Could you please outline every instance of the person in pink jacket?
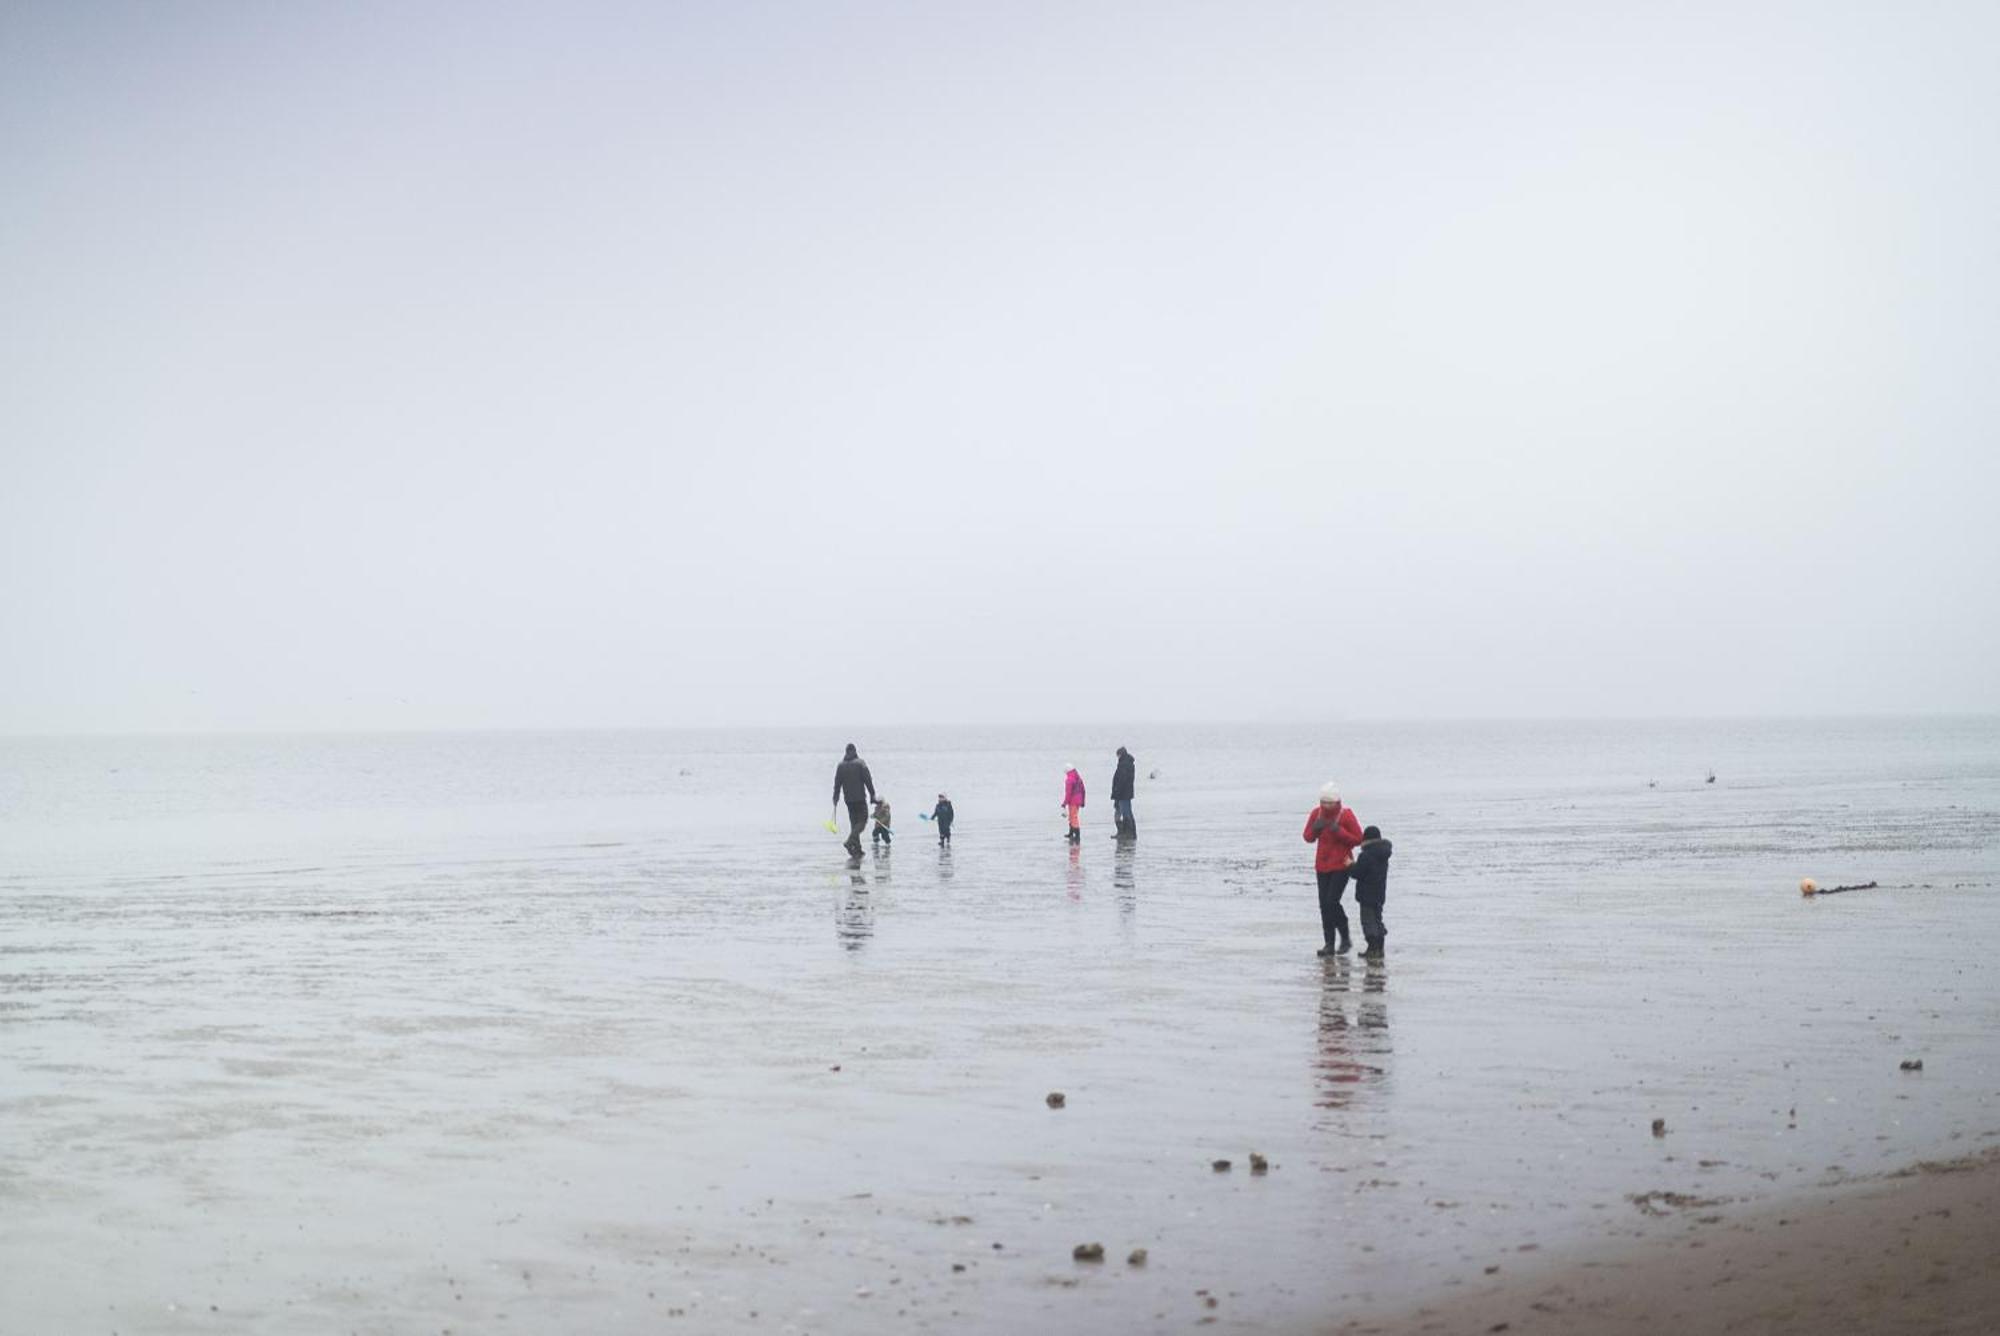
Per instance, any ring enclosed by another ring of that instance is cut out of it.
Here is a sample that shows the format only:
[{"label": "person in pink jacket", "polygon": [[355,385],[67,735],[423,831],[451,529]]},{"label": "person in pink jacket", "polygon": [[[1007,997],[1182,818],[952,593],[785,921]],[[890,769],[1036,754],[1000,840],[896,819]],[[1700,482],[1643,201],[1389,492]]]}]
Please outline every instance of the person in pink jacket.
[{"label": "person in pink jacket", "polygon": [[1080,815],[1085,802],[1085,786],[1076,767],[1070,766],[1065,774],[1063,805],[1068,821],[1068,841],[1073,844],[1080,844]]}]

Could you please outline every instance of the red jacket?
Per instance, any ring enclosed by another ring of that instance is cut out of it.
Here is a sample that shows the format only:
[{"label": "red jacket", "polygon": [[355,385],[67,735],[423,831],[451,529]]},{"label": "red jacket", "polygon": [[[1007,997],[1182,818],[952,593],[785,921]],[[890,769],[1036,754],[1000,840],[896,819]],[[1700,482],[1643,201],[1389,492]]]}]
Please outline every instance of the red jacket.
[{"label": "red jacket", "polygon": [[1304,841],[1317,844],[1315,863],[1316,872],[1344,871],[1349,865],[1352,850],[1363,841],[1363,828],[1351,808],[1343,805],[1336,820],[1330,822],[1325,819],[1322,807],[1316,805],[1309,814],[1303,832]]}]

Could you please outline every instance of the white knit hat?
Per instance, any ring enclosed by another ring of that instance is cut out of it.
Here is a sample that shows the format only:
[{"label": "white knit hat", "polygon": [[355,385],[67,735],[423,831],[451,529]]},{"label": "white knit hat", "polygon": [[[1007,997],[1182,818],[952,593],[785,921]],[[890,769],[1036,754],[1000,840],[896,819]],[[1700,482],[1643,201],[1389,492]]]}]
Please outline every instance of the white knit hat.
[{"label": "white knit hat", "polygon": [[1340,799],[1340,791],[1338,785],[1331,780],[1321,786],[1319,793],[1319,798],[1322,803],[1338,803]]}]

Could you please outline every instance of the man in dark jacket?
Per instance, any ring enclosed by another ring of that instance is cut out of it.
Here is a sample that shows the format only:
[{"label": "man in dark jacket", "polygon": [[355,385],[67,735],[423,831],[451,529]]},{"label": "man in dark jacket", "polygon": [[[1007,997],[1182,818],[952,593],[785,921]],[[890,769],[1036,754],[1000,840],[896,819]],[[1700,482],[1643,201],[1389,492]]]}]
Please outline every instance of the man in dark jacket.
[{"label": "man in dark jacket", "polygon": [[1380,828],[1370,825],[1363,831],[1363,842],[1356,848],[1351,869],[1366,947],[1361,959],[1378,961],[1383,959],[1386,929],[1381,916],[1385,901],[1388,864],[1393,850],[1391,842],[1381,837]]},{"label": "man in dark jacket", "polygon": [[1111,790],[1116,819],[1116,838],[1123,841],[1136,841],[1136,826],[1132,806],[1136,768],[1135,758],[1121,745],[1117,750],[1117,760]]},{"label": "man in dark jacket", "polygon": [[872,778],[866,763],[859,758],[856,746],[851,743],[846,746],[843,760],[838,764],[834,778],[833,799],[836,809],[844,799],[848,812],[851,830],[845,845],[851,856],[859,857],[862,852],[861,830],[868,820],[869,805],[876,799]]}]

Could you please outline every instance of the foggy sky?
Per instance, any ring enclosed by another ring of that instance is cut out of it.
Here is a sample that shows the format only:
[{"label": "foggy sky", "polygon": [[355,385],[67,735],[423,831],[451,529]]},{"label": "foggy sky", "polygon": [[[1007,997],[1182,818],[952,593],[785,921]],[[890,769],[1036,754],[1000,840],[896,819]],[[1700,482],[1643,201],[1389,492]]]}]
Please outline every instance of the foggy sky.
[{"label": "foggy sky", "polygon": [[2000,207],[2000,11],[1989,5],[729,4],[705,5],[0,5],[0,732],[1998,710]]}]

